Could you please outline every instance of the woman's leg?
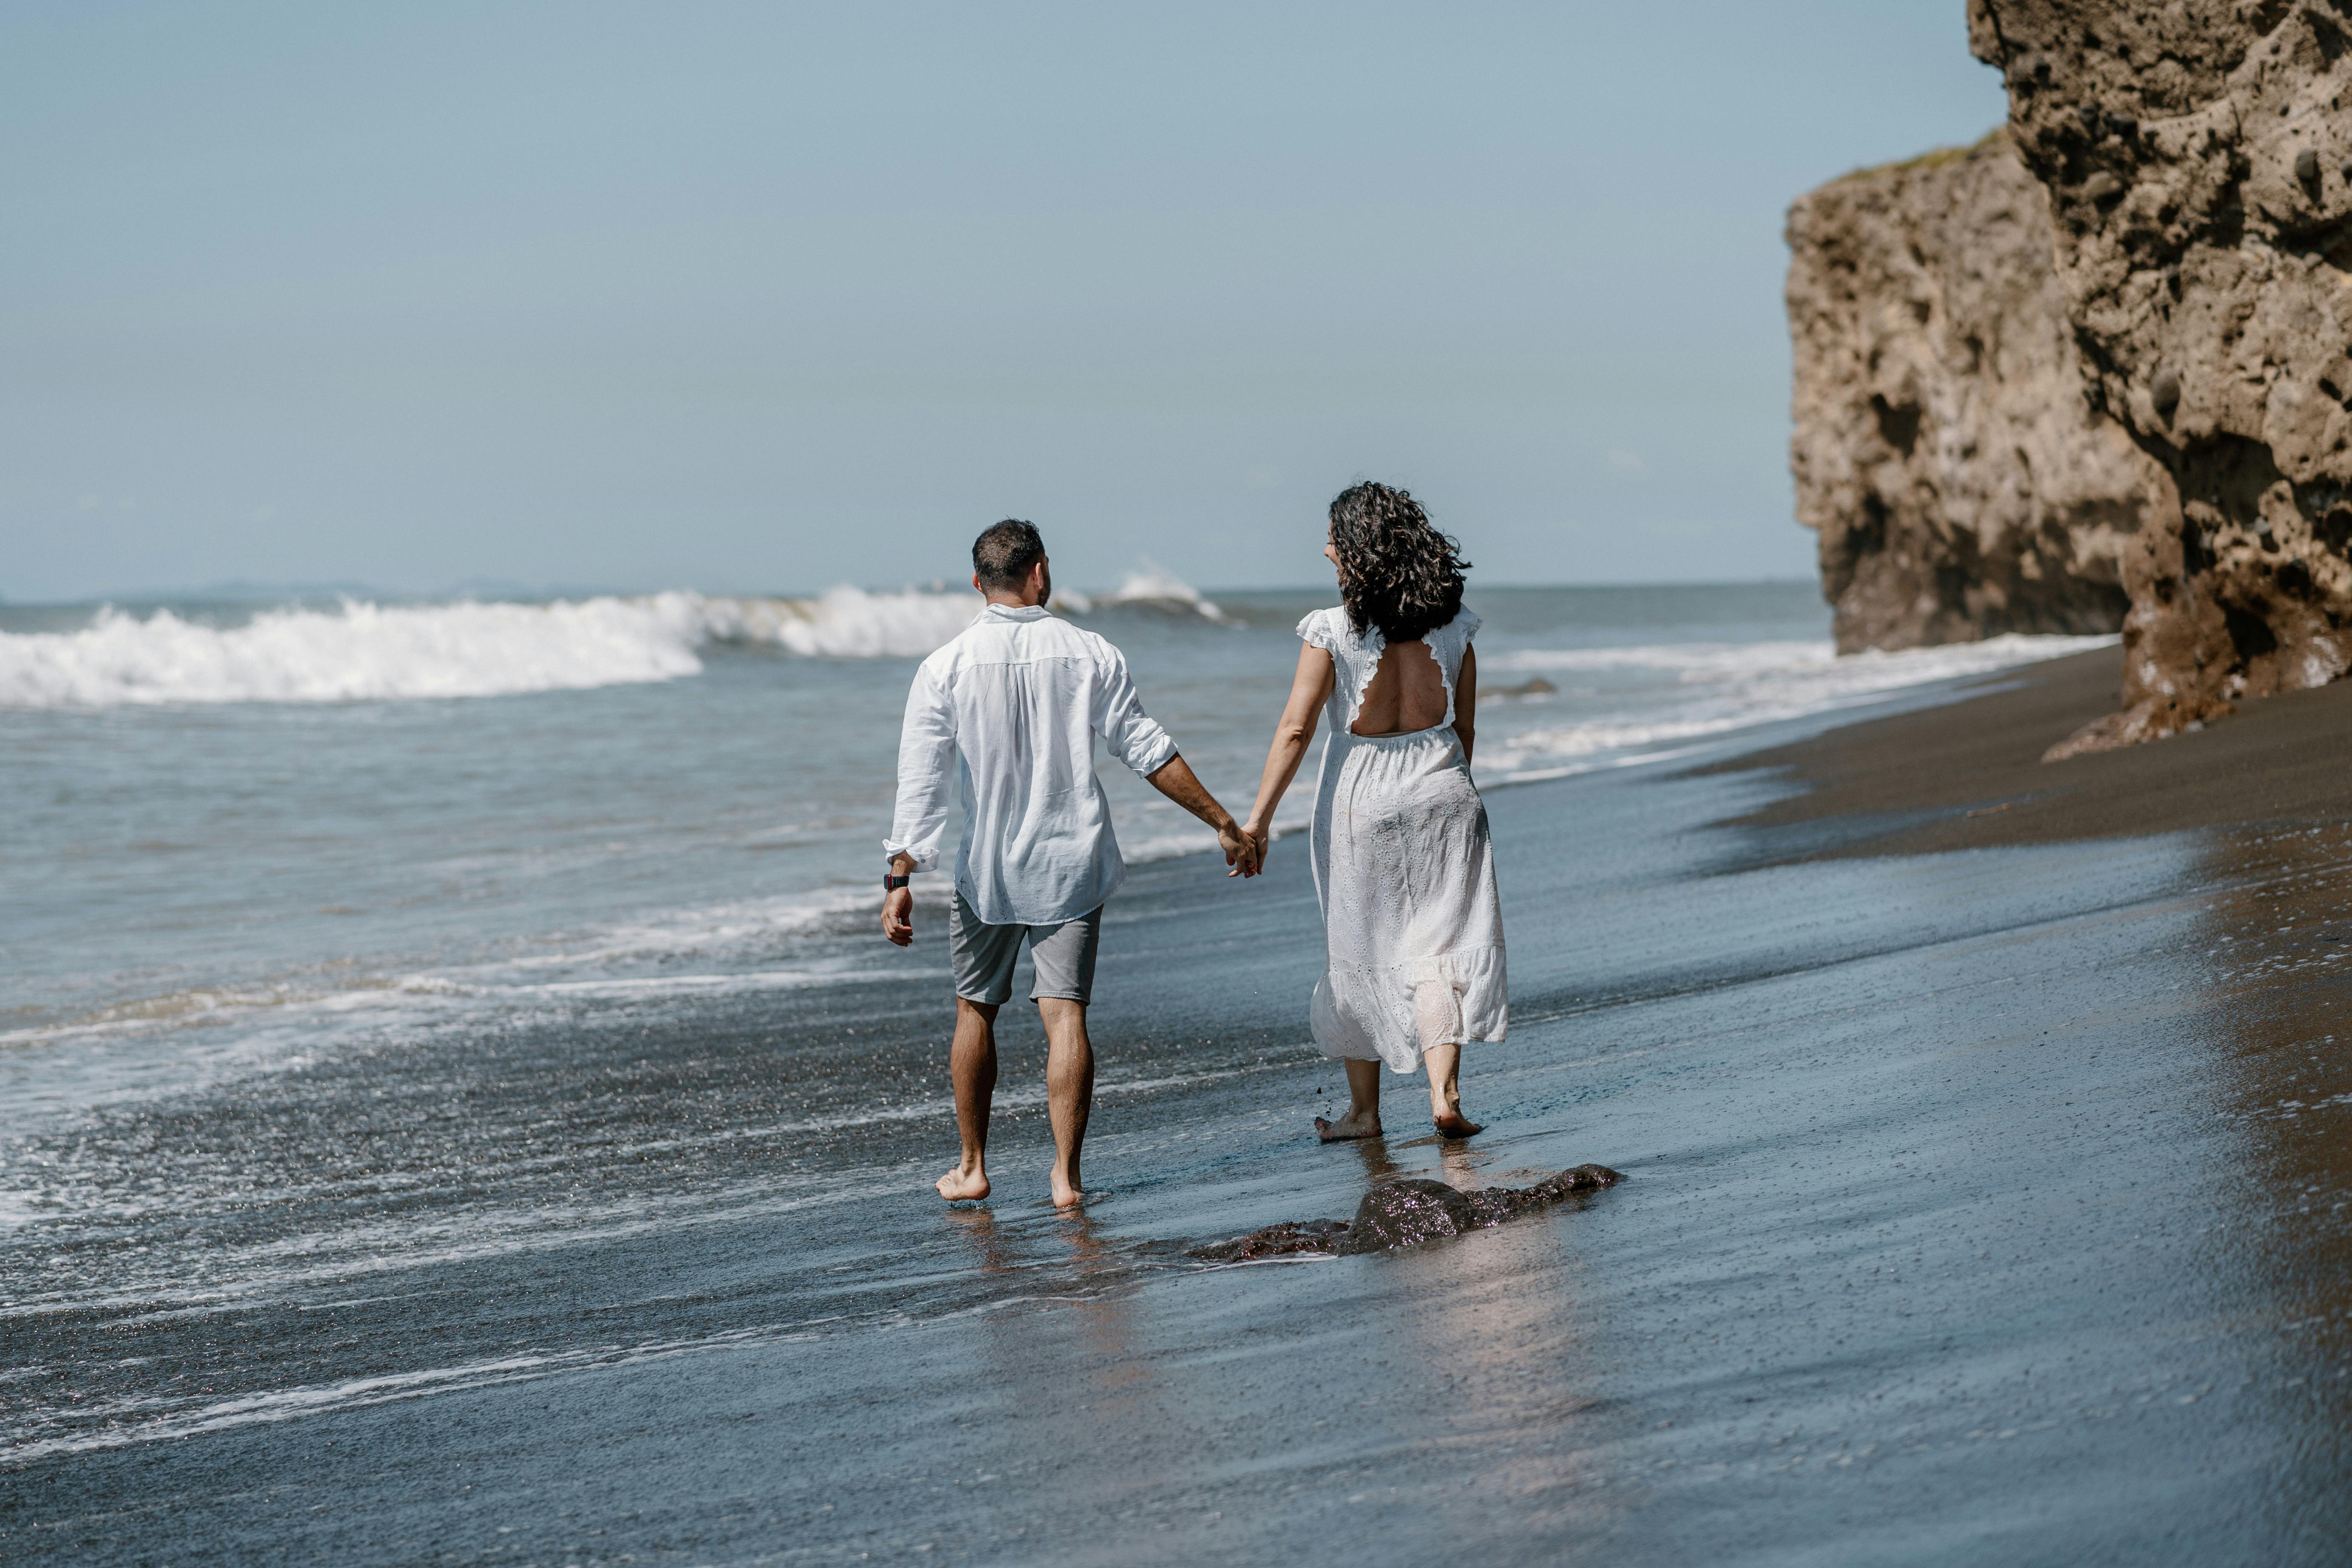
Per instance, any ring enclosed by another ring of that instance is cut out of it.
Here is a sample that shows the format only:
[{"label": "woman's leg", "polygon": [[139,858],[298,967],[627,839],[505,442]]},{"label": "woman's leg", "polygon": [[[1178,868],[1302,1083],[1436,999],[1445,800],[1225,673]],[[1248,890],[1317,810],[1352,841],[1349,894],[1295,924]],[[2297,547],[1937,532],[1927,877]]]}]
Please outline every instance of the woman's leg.
[{"label": "woman's leg", "polygon": [[1461,1111],[1458,1079],[1461,1045],[1450,1043],[1425,1047],[1423,1056],[1430,1084],[1433,1122],[1438,1132],[1450,1137],[1466,1138],[1483,1130],[1481,1125],[1471,1121]]},{"label": "woman's leg", "polygon": [[1335,1121],[1318,1117],[1314,1123],[1323,1142],[1375,1137],[1382,1133],[1379,1112],[1381,1063],[1377,1060],[1344,1059],[1351,1103],[1346,1115]]}]

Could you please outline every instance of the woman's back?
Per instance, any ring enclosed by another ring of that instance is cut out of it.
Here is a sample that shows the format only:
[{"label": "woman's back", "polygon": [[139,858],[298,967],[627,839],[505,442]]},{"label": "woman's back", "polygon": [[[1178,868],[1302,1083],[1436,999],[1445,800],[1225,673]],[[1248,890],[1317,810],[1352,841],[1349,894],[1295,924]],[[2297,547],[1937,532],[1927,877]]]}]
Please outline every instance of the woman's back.
[{"label": "woman's back", "polygon": [[1444,723],[1448,711],[1447,682],[1434,650],[1423,639],[1387,645],[1381,653],[1370,681],[1365,687],[1350,731],[1362,736],[1379,736],[1411,732]]},{"label": "woman's back", "polygon": [[1376,626],[1355,632],[1342,605],[1308,615],[1297,626],[1300,637],[1331,654],[1333,672],[1328,711],[1332,730],[1367,738],[1412,733],[1454,722],[1459,716],[1458,700],[1469,643],[1480,619],[1465,608],[1422,638],[1389,644]]}]

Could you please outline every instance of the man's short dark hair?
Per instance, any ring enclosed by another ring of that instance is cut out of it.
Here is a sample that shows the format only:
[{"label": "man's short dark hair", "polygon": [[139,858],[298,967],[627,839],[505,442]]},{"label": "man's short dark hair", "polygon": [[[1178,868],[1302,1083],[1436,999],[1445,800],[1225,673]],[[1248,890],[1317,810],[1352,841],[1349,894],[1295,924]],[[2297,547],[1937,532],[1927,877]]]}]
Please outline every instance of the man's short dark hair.
[{"label": "man's short dark hair", "polygon": [[982,589],[1002,591],[1018,588],[1026,579],[1032,568],[1045,553],[1039,531],[1029,521],[1009,519],[992,524],[979,536],[972,548],[973,570]]}]

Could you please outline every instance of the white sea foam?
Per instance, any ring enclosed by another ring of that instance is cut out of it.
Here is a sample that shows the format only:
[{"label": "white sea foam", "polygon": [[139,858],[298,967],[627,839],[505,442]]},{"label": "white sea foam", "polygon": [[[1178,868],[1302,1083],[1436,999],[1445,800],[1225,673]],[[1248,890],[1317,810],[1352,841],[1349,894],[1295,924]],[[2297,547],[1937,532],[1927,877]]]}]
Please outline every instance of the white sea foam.
[{"label": "white sea foam", "polygon": [[919,657],[950,639],[969,624],[980,602],[971,594],[872,593],[839,586],[814,599],[723,598],[682,592],[539,604],[488,603],[391,605],[348,600],[336,609],[289,608],[263,611],[240,626],[215,626],[162,609],[142,617],[107,607],[77,631],[0,634],[0,708],[47,709],[235,702],[318,702],[478,697],[670,680],[697,674],[704,668],[698,650],[712,642],[764,645],[810,658]]},{"label": "white sea foam", "polygon": [[1210,620],[1223,620],[1223,612],[1181,579],[1145,557],[1136,569],[1128,573],[1115,590],[1091,594],[1065,589],[1056,592],[1053,605],[1070,613],[1087,615],[1110,605],[1144,605],[1176,610],[1188,610]]},{"label": "white sea foam", "polygon": [[695,595],[665,595],[693,600],[699,610],[698,639],[773,645],[802,657],[856,658],[920,658],[941,647],[969,626],[982,605],[974,594],[911,591],[878,594],[840,585],[814,599],[762,598],[708,598]]},{"label": "white sea foam", "polygon": [[[1870,651],[1840,657],[1829,642],[1691,643],[1618,647],[1511,651],[1485,661],[1484,670],[1591,674],[1618,700],[1619,710],[1560,726],[1535,723],[1482,739],[1478,773],[1501,781],[1552,776],[1674,747],[1737,730],[1873,702],[1906,689],[1980,675],[2115,644],[2115,637],[2008,636],[1971,643],[1892,652]],[[1569,689],[1563,698],[1596,695]]]}]

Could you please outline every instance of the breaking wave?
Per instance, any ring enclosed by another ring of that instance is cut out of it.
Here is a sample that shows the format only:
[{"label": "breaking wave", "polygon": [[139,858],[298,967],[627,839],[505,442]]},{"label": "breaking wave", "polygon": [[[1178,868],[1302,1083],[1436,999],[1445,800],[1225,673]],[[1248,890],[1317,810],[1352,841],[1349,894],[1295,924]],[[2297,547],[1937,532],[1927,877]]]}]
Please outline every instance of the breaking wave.
[{"label": "breaking wave", "polygon": [[872,593],[839,586],[814,599],[713,597],[685,591],[540,604],[479,602],[394,606],[349,600],[334,610],[296,607],[261,611],[237,626],[216,626],[163,609],[141,616],[105,607],[79,630],[0,634],[0,708],[52,709],[237,702],[323,702],[491,696],[670,680],[699,672],[701,648],[713,643],[773,647],[799,656],[837,658],[920,657],[968,626],[979,605],[970,593]]},{"label": "breaking wave", "polygon": [[1188,584],[1146,559],[1139,570],[1129,572],[1116,589],[1105,593],[1087,594],[1066,590],[1057,591],[1053,601],[1055,607],[1083,616],[1113,605],[1136,605],[1174,611],[1189,611],[1210,620],[1223,620],[1223,612]]}]

